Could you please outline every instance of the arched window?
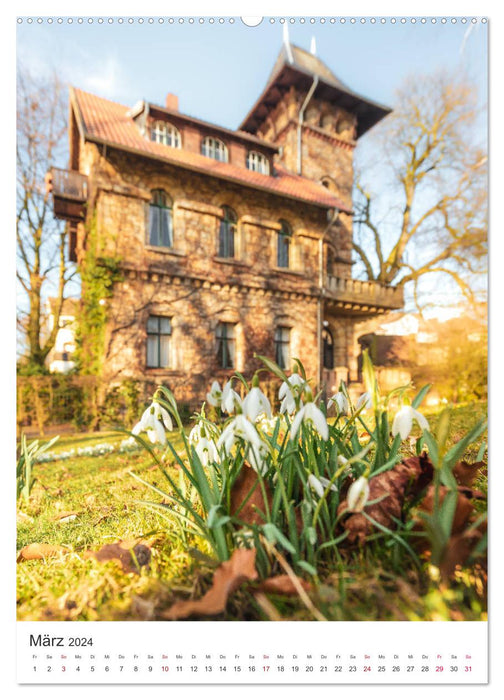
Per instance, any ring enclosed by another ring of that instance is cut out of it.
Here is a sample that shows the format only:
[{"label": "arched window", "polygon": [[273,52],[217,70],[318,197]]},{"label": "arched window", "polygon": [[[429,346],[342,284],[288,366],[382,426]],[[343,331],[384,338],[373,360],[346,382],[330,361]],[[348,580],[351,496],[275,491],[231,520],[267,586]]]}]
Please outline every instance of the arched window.
[{"label": "arched window", "polygon": [[262,154],[258,152],[254,151],[249,151],[247,155],[246,165],[247,169],[264,174],[269,175],[269,162],[267,158]]},{"label": "arched window", "polygon": [[280,221],[281,228],[277,236],[277,267],[289,268],[290,264],[290,248],[292,233],[289,224],[285,221]]},{"label": "arched window", "polygon": [[323,367],[330,370],[334,369],[334,342],[332,334],[328,328],[324,328],[322,332],[323,352]]},{"label": "arched window", "polygon": [[201,146],[201,153],[205,156],[223,162],[228,162],[228,153],[226,145],[218,139],[211,137],[207,137],[203,139]]},{"label": "arched window", "polygon": [[177,148],[181,148],[181,138],[180,133],[176,127],[164,121],[155,121],[151,129],[151,140],[155,142]]},{"label": "arched window", "polygon": [[237,218],[235,212],[230,208],[224,205],[223,210],[223,215],[220,221],[219,232],[219,243],[218,256],[224,258],[233,258],[235,255],[235,237],[237,222]]},{"label": "arched window", "polygon": [[172,200],[164,190],[158,189],[152,191],[152,197],[149,209],[149,244],[155,246],[168,247],[172,247],[173,243],[173,229],[172,206]]}]

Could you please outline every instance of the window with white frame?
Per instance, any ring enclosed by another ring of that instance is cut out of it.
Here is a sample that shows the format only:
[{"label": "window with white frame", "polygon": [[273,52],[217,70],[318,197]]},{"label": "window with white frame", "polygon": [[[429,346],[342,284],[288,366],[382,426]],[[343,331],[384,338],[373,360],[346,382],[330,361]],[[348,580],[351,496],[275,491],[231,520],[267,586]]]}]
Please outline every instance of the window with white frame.
[{"label": "window with white frame", "polygon": [[290,340],[291,328],[283,326],[278,326],[275,330],[274,343],[275,341],[275,361],[280,368],[285,370],[290,368]]},{"label": "window with white frame", "polygon": [[235,367],[236,351],[236,339],[235,324],[231,323],[219,322],[216,329],[217,353],[217,363],[220,368],[231,369]]},{"label": "window with white frame", "polygon": [[290,226],[286,221],[280,221],[281,228],[277,235],[277,266],[280,268],[289,268],[290,264],[290,249],[292,233]]},{"label": "window with white frame", "polygon": [[207,137],[203,139],[201,146],[201,153],[205,156],[223,162],[228,162],[228,151],[226,145],[220,140],[213,137]]},{"label": "window with white frame", "polygon": [[247,155],[246,163],[247,169],[264,174],[269,175],[270,170],[269,167],[269,162],[267,158],[262,154],[258,152],[254,151],[249,151]]},{"label": "window with white frame", "polygon": [[147,368],[165,368],[170,367],[170,351],[172,327],[171,322],[171,318],[167,317],[153,315],[148,317],[147,326]]},{"label": "window with white frame", "polygon": [[151,128],[151,139],[152,141],[176,148],[181,148],[181,135],[177,128],[167,122],[161,121],[155,121]]},{"label": "window with white frame", "polygon": [[149,244],[153,246],[166,247],[173,247],[173,211],[172,213],[173,204],[171,199],[165,191],[161,189],[152,190],[152,196],[149,208]]}]

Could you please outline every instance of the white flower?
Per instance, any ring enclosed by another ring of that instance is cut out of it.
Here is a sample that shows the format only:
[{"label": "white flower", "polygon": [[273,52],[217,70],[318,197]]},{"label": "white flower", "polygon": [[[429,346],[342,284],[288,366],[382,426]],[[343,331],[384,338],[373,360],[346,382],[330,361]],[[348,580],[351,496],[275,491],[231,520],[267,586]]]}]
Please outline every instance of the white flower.
[{"label": "white flower", "polygon": [[271,418],[271,406],[268,399],[258,387],[252,387],[251,389],[243,401],[242,408],[244,415],[254,423],[260,414],[266,414],[267,418]]},{"label": "white flower", "polygon": [[329,434],[327,421],[321,410],[313,402],[309,402],[301,408],[299,412],[296,415],[292,423],[290,439],[294,440],[300,428],[302,422],[311,423],[324,440],[328,440]]},{"label": "white flower", "polygon": [[293,387],[299,395],[306,382],[298,373],[294,373],[288,378],[288,382],[283,382],[280,387],[279,392],[279,398],[282,402],[280,408],[280,412],[283,413],[287,412],[292,414],[296,409],[296,404],[293,391],[292,392]]},{"label": "white flower", "polygon": [[266,459],[269,453],[268,446],[262,440],[259,446],[251,445],[250,446],[247,453],[247,458],[249,461],[251,466],[254,470],[262,475],[266,473],[268,467]]},{"label": "white flower", "polygon": [[222,401],[221,406],[222,410],[230,414],[234,413],[236,410],[236,406],[240,407],[242,403],[240,396],[232,388],[231,381],[228,381],[225,385],[222,391]]},{"label": "white flower", "polygon": [[333,403],[336,404],[337,408],[338,414],[345,415],[349,412],[349,406],[347,398],[344,393],[340,391],[333,395],[329,400],[327,405],[328,409],[330,408]]},{"label": "white flower", "polygon": [[211,462],[220,462],[220,460],[218,452],[214,442],[205,437],[201,437],[195,445],[195,450],[198,456],[203,467],[205,467]]},{"label": "white flower", "polygon": [[339,454],[337,457],[337,462],[342,466],[348,464],[348,459],[343,455]]},{"label": "white flower", "polygon": [[372,401],[371,396],[369,392],[364,392],[359,398],[357,401],[356,405],[356,409],[359,410],[362,408],[365,410],[371,408],[372,408]]},{"label": "white flower", "polygon": [[408,436],[412,428],[413,421],[416,420],[422,430],[430,428],[427,419],[418,411],[411,406],[405,405],[399,410],[394,419],[392,429],[392,433],[394,437],[398,434],[400,434],[402,440],[405,440]]},{"label": "white flower", "polygon": [[218,382],[214,381],[212,384],[210,392],[206,396],[207,400],[212,406],[216,407],[220,404],[222,397],[222,391]]},{"label": "white flower", "polygon": [[226,452],[230,452],[236,441],[241,438],[260,450],[262,442],[253,424],[242,414],[238,414],[228,424],[219,438],[217,445],[219,450],[224,445]]},{"label": "white flower", "polygon": [[132,435],[137,435],[142,432],[147,432],[149,440],[153,443],[157,443],[166,444],[165,428],[172,431],[173,427],[171,417],[167,410],[154,401],[144,412],[139,422],[134,427],[132,431]]},{"label": "white flower", "polygon": [[[312,489],[316,492],[319,497],[322,497],[327,487],[330,483],[330,480],[322,476],[318,478],[314,475],[310,474],[307,480]],[[337,492],[337,488],[334,483],[330,485],[330,490]]]},{"label": "white flower", "polygon": [[362,476],[352,483],[348,491],[347,498],[348,511],[358,512],[362,511],[368,500],[370,492],[369,483],[366,477]]}]

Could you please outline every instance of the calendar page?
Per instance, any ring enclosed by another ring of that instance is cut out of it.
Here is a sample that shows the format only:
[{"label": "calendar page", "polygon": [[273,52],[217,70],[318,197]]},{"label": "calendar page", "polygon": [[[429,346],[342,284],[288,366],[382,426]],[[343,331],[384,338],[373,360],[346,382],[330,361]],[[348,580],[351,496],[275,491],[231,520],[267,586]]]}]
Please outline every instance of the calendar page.
[{"label": "calendar page", "polygon": [[479,685],[488,683],[487,549],[488,437],[487,430],[488,18],[477,15],[290,16],[46,14],[17,16],[17,386],[16,390],[17,676],[18,685],[337,684]]}]

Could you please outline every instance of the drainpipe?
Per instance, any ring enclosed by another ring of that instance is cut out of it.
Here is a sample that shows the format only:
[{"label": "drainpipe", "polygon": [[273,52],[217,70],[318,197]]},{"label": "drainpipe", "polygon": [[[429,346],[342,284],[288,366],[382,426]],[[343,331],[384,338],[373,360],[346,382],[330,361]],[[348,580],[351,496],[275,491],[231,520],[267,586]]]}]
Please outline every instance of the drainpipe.
[{"label": "drainpipe", "polygon": [[298,115],[297,138],[297,173],[301,176],[302,168],[302,127],[304,119],[304,113],[307,106],[312,97],[319,81],[319,76],[314,76],[314,79],[309,91],[306,96]]}]

